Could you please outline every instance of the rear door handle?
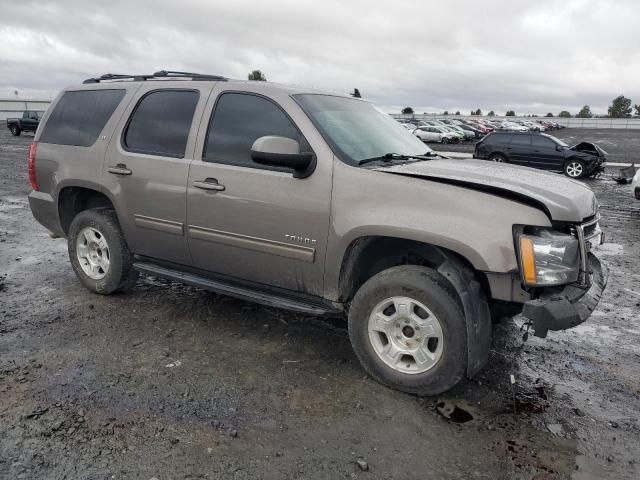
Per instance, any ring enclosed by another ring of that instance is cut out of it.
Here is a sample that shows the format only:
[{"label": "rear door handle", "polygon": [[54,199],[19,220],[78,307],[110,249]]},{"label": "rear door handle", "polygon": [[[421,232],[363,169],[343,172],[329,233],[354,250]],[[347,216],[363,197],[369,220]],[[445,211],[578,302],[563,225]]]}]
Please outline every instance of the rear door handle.
[{"label": "rear door handle", "polygon": [[132,170],[128,169],[125,164],[120,163],[114,166],[109,166],[107,169],[108,172],[117,175],[130,175],[132,174]]},{"label": "rear door handle", "polygon": [[225,186],[219,183],[218,183],[217,179],[213,178],[206,178],[205,180],[197,181],[193,181],[193,187],[200,189],[212,191],[225,191]]}]

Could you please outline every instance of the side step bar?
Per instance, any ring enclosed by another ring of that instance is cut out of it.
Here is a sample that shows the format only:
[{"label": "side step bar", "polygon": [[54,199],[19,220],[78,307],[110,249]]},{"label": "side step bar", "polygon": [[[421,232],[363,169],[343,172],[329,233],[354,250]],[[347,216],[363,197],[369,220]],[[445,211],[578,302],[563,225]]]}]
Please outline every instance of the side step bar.
[{"label": "side step bar", "polygon": [[260,291],[244,285],[234,284],[196,274],[169,268],[152,263],[140,261],[135,261],[133,267],[139,272],[176,281],[206,290],[272,307],[313,315],[334,315],[342,313],[339,309],[329,304],[324,304],[320,301],[315,302],[304,299],[294,298],[270,291]]}]

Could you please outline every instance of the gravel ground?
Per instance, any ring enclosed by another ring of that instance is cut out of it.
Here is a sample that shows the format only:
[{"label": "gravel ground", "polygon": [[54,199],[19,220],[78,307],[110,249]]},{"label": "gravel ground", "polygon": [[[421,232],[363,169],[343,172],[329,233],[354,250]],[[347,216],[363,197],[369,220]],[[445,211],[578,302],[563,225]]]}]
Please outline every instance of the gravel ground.
[{"label": "gravel ground", "polygon": [[550,333],[548,339],[531,338],[523,344],[521,330],[510,320],[495,326],[491,363],[475,380],[466,381],[440,398],[419,398],[390,390],[366,378],[351,350],[344,323],[278,311],[142,275],[133,293],[104,297],[87,292],[76,279],[68,262],[65,239],[52,240],[31,215],[27,204],[26,155],[31,136],[10,137],[4,129],[0,133],[0,479],[191,479],[195,478],[272,479],[402,479],[427,478],[546,479],[640,478],[640,423],[640,317],[640,203],[632,199],[630,189],[605,178],[589,181],[603,205],[603,226],[610,242],[600,253],[611,270],[608,289],[596,312],[586,324],[567,332]]}]

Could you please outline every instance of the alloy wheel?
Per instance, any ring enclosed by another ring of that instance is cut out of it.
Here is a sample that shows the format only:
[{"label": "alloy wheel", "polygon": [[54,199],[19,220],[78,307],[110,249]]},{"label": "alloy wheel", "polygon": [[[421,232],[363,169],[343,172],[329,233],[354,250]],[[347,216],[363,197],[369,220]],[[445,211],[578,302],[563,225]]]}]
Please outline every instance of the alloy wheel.
[{"label": "alloy wheel", "polygon": [[433,368],[438,362],[442,356],[444,343],[444,335],[440,322],[430,309],[420,302],[410,297],[393,296],[384,300],[375,306],[369,318],[368,327],[369,339],[377,356],[387,365],[398,372],[409,374],[421,374]]},{"label": "alloy wheel", "polygon": [[108,244],[103,234],[95,228],[91,227],[85,227],[80,232],[76,241],[76,254],[80,265],[84,273],[93,280],[101,280],[107,275],[110,263],[110,253]]},{"label": "alloy wheel", "polygon": [[569,177],[576,178],[581,176],[583,172],[583,168],[581,164],[578,162],[572,162],[568,164],[566,168],[566,172]]}]

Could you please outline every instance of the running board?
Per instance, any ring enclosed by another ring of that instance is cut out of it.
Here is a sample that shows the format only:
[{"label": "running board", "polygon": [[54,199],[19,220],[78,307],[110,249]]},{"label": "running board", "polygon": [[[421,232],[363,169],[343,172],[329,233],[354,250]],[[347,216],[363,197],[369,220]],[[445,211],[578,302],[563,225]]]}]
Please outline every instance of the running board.
[{"label": "running board", "polygon": [[139,272],[172,280],[213,292],[269,306],[312,315],[334,315],[342,313],[339,308],[329,304],[323,304],[320,299],[316,302],[306,298],[302,299],[294,298],[273,291],[259,290],[247,286],[211,278],[196,274],[162,266],[154,263],[135,261],[132,266]]}]

